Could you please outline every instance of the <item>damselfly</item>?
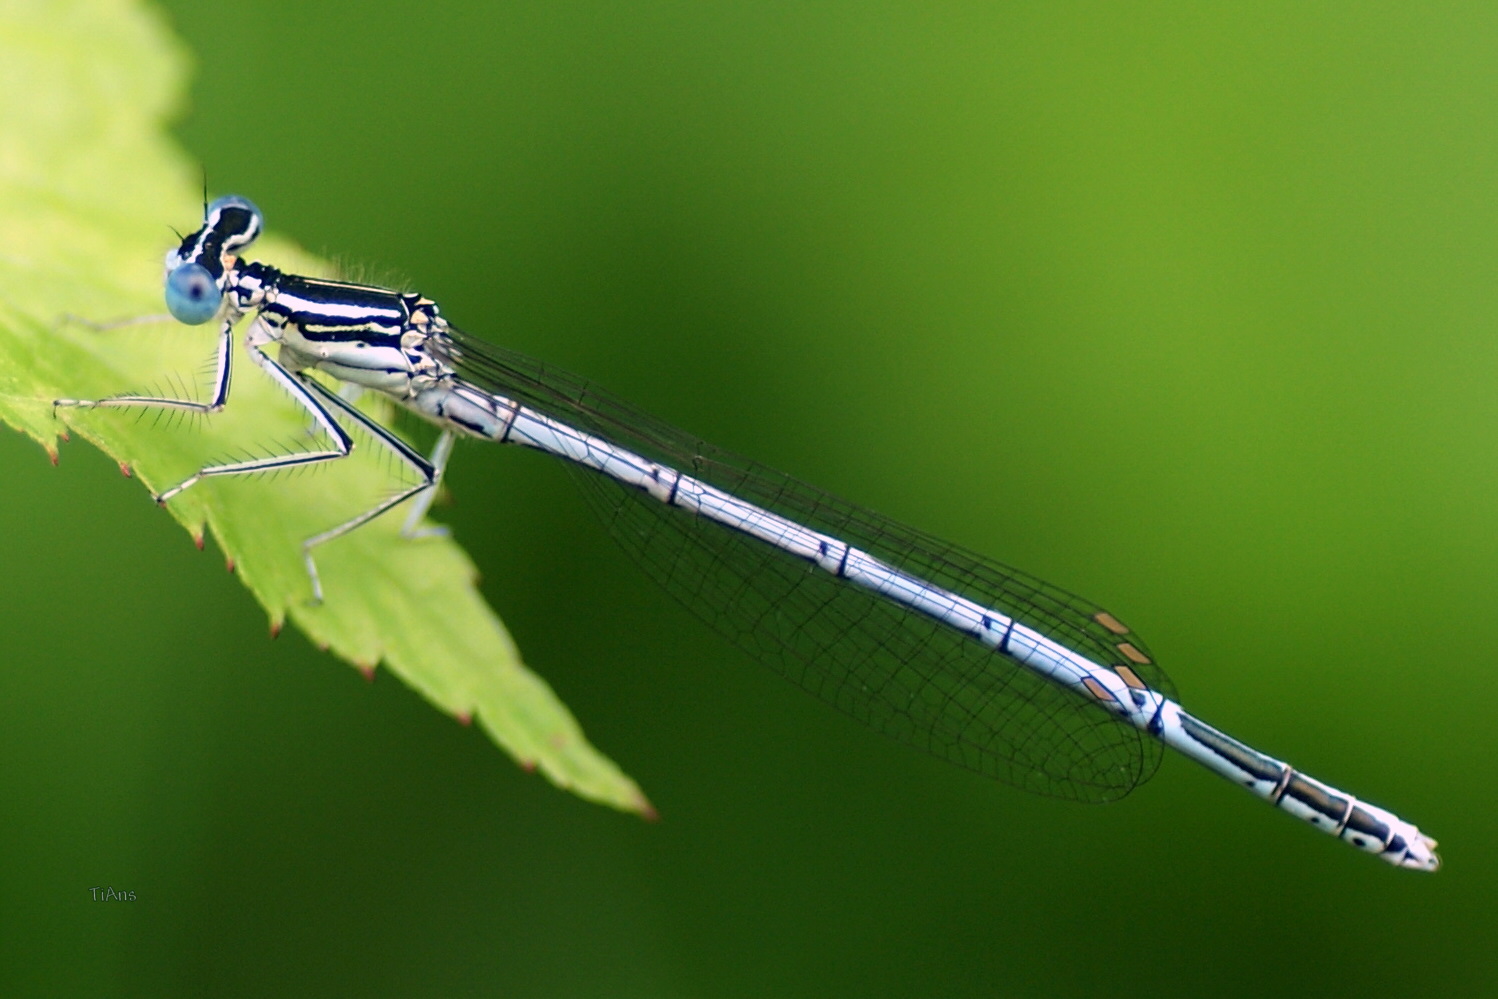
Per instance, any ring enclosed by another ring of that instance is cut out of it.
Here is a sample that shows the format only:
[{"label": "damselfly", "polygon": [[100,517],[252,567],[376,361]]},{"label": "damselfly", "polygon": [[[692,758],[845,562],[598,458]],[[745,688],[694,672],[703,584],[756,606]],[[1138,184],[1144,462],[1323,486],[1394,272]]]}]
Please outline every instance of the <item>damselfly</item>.
[{"label": "damselfly", "polygon": [[[410,500],[405,534],[416,534],[458,435],[531,448],[564,459],[614,536],[658,583],[733,641],[818,697],[884,733],[959,764],[1033,792],[1093,802],[1119,798],[1154,773],[1166,745],[1325,832],[1401,867],[1436,870],[1436,842],[1390,812],[1321,783],[1201,722],[1178,706],[1172,685],[1140,639],[1111,613],[1054,586],[843,501],[682,433],[573,376],[475,338],[446,322],[435,303],[416,294],[292,275],[237,256],[261,233],[262,216],[249,200],[231,195],[206,206],[204,224],[166,255],[165,299],[172,315],[188,325],[219,321],[216,380],[209,401],[126,394],[96,401],[58,400],[58,406],[149,407],[209,414],[224,408],[229,392],[233,329],[242,316],[255,315],[244,341],[250,358],[295,399],[330,443],[325,447],[209,466],[156,497],[162,504],[205,477],[262,473],[346,457],[354,445],[341,420],[361,428],[414,475],[415,484],[303,543],[312,599],[323,598],[314,550]],[[431,456],[424,456],[311,373],[386,395],[441,429]]]}]

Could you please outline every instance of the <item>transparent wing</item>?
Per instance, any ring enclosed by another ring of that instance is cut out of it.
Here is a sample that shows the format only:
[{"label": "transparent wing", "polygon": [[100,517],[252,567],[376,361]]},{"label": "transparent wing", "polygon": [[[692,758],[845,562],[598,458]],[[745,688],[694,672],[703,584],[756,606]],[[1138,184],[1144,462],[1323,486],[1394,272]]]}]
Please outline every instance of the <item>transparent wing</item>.
[{"label": "transparent wing", "polygon": [[[826,573],[769,545],[619,485],[604,475],[573,464],[573,474],[610,532],[656,582],[727,638],[809,692],[884,734],[1027,791],[1081,801],[1113,801],[1153,775],[1164,751],[1160,743],[1089,701],[1043,679],[964,634]],[[1098,606],[1023,573],[903,525],[689,436],[574,376],[452,329],[427,344],[474,386],[529,406],[687,474],[780,515],[851,543],[899,569],[1007,615],[1102,665],[1127,664],[1154,690],[1174,699],[1174,689],[1143,643]],[[1122,643],[1139,654],[1126,657]]]}]

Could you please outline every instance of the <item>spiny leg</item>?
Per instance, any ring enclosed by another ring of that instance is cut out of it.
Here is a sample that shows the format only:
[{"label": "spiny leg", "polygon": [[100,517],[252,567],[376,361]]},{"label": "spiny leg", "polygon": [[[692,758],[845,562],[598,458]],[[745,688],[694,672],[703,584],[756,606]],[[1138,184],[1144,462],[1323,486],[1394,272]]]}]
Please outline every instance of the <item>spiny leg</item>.
[{"label": "spiny leg", "polygon": [[[302,376],[305,383],[367,432],[419,477],[419,481],[354,517],[305,541],[302,546],[305,565],[312,583],[315,603],[322,603],[323,595],[319,575],[312,554],[314,548],[345,535],[413,497],[422,494],[416,505],[416,521],[428,507],[451,450],[452,434],[445,431],[436,446],[430,461],[393,433],[320,383]],[[424,536],[414,534],[403,528],[403,535],[409,537]],[[438,529],[427,533],[443,533],[446,529]],[[408,518],[407,527],[414,521]]]},{"label": "spiny leg", "polygon": [[[224,321],[220,331],[217,355],[215,386],[211,399],[207,402],[164,397],[137,395],[121,395],[99,400],[57,399],[53,401],[54,411],[58,407],[112,408],[134,406],[175,410],[206,414],[217,413],[223,409],[229,395],[232,370],[232,334],[235,318],[229,316]],[[137,320],[125,320],[109,324],[91,324],[97,329],[110,329],[152,320],[159,317],[145,317]]]},{"label": "spiny leg", "polygon": [[317,451],[299,452],[237,462],[205,466],[192,476],[156,496],[156,502],[163,504],[204,478],[228,475],[255,474],[339,459],[347,456],[353,449],[353,440],[331,414],[313,395],[307,386],[316,384],[298,374],[294,374],[253,344],[246,344],[250,358],[264,370],[300,404],[332,441],[332,447]]},{"label": "spiny leg", "polygon": [[[337,393],[338,399],[351,404],[356,404],[365,391],[363,387],[353,382],[339,382]],[[305,432],[307,437],[315,437],[319,431],[318,425],[314,423],[308,426]]]}]

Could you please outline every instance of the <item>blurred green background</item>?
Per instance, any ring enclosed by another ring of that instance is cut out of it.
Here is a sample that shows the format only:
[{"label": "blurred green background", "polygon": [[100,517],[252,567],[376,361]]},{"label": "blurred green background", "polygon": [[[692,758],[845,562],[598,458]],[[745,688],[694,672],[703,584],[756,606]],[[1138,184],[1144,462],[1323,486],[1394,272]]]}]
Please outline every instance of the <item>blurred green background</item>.
[{"label": "blurred green background", "polygon": [[[1103,602],[1146,636],[1195,713],[1312,774],[1396,810],[1442,840],[1447,867],[1434,877],[1394,870],[1290,819],[1178,758],[1125,803],[1099,809],[1032,798],[876,737],[755,665],[650,587],[609,543],[561,469],[493,447],[459,449],[444,517],[485,571],[485,592],[595,742],[641,782],[663,816],[647,824],[559,793],[385,675],[372,684],[290,632],[273,644],[252,598],[101,455],[73,445],[56,470],[23,438],[0,435],[7,666],[0,674],[0,995],[968,996],[1357,994],[1494,994],[1498,611],[1498,169],[1498,11],[1484,5],[1153,5],[521,3],[321,4],[173,0],[167,15],[200,61],[179,133],[216,192],[252,196],[277,232],[435,296],[457,324],[575,371],[712,440]],[[163,204],[163,249],[197,212]],[[89,901],[94,884],[138,893],[130,904]]]}]

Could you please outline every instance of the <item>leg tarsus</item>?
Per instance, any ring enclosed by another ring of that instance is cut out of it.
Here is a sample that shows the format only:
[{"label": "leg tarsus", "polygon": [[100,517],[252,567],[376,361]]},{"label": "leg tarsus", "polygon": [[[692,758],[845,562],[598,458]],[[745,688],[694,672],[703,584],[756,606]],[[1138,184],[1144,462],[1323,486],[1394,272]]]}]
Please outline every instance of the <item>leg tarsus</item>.
[{"label": "leg tarsus", "polygon": [[96,400],[58,399],[53,401],[54,415],[57,407],[94,408],[120,408],[133,406],[193,412],[205,415],[211,415],[223,411],[224,402],[200,403],[195,401],[161,397],[126,395],[119,395]]},{"label": "leg tarsus", "polygon": [[312,544],[310,540],[303,543],[302,550],[304,562],[312,588],[312,596],[308,602],[308,606],[319,606],[325,601],[319,574],[312,553]]},{"label": "leg tarsus", "polygon": [[203,475],[198,473],[156,495],[154,499],[157,504],[163,506],[174,497],[197,483]]},{"label": "leg tarsus", "polygon": [[139,316],[105,322],[100,322],[70,313],[63,313],[57,319],[57,326],[77,325],[99,332],[103,332],[133,326],[175,321],[171,314],[162,314]]}]

